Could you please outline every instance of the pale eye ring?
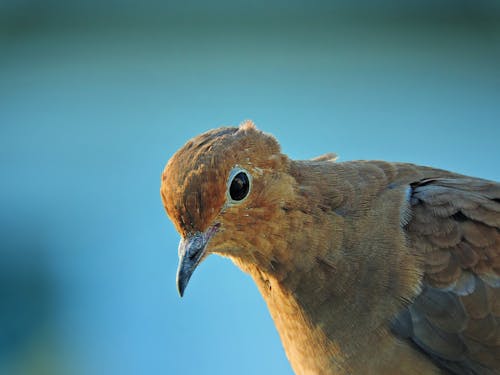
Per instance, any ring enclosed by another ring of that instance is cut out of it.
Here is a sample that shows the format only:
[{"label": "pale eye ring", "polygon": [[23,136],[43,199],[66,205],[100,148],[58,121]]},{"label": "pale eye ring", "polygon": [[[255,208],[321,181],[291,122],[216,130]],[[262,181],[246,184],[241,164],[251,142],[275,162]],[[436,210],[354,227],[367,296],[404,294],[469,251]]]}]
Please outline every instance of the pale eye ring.
[{"label": "pale eye ring", "polygon": [[236,203],[243,201],[248,195],[250,191],[251,185],[251,175],[244,169],[240,167],[234,167],[231,171],[228,179],[227,188],[227,196],[230,201]]}]

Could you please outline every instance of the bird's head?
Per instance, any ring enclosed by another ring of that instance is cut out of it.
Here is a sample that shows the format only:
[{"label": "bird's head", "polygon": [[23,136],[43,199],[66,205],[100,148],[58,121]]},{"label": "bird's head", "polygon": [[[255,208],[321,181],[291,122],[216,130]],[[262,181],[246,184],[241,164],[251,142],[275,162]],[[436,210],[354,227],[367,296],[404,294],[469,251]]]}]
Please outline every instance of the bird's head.
[{"label": "bird's head", "polygon": [[196,267],[211,253],[216,253],[238,260],[248,260],[256,263],[265,261],[272,249],[266,245],[265,236],[270,233],[276,213],[286,209],[287,201],[286,197],[292,197],[293,180],[287,172],[290,163],[288,158],[281,153],[279,144],[273,137],[258,130],[251,121],[246,121],[238,127],[223,127],[206,132],[188,141],[168,162],[162,175],[161,196],[167,213],[181,236],[178,250],[179,260],[177,275],[177,288],[182,297],[189,280]]}]

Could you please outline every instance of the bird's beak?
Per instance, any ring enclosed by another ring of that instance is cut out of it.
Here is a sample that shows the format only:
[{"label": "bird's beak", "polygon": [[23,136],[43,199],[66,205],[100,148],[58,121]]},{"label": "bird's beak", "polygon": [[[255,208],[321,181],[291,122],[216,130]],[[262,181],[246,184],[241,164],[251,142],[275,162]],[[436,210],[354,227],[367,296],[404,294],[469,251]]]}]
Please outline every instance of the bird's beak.
[{"label": "bird's beak", "polygon": [[194,271],[201,261],[206,251],[207,244],[210,239],[217,230],[218,226],[214,226],[203,232],[198,232],[193,234],[189,234],[186,238],[181,238],[178,249],[179,261],[176,279],[177,287],[180,296],[182,297],[189,281]]}]

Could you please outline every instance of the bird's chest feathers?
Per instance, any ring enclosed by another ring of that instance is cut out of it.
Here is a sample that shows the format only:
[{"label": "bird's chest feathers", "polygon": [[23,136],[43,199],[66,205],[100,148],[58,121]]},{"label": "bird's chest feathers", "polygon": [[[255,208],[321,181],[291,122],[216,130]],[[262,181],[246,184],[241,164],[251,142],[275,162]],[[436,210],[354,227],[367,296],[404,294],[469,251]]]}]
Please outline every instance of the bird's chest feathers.
[{"label": "bird's chest feathers", "polygon": [[[368,205],[361,205],[358,209],[339,215],[334,212],[311,216],[302,212],[303,218],[290,217],[290,233],[286,249],[276,249],[272,267],[242,267],[252,275],[265,299],[279,332],[288,357],[297,374],[322,373],[328,368],[336,370],[328,373],[349,373],[354,363],[360,364],[360,355],[366,356],[367,351],[385,348],[379,343],[387,341],[389,322],[407,300],[417,293],[421,277],[417,261],[407,248],[405,236],[402,228],[405,212],[405,192],[401,189],[390,189],[383,192]],[[387,342],[394,344],[392,339]]]}]

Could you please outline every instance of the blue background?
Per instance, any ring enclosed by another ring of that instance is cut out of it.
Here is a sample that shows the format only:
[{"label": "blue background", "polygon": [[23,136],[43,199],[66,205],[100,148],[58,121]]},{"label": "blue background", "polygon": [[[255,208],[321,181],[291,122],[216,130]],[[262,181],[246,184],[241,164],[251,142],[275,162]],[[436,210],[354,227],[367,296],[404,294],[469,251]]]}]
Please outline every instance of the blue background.
[{"label": "blue background", "polygon": [[292,374],[268,311],[250,278],[225,259],[212,256],[197,270],[182,301],[175,290],[178,235],[164,213],[159,194],[160,174],[169,157],[191,137],[211,128],[253,119],[259,128],[275,135],[291,158],[310,158],[333,150],[343,159],[382,159],[430,165],[500,181],[500,8],[496,1],[357,1],[193,2],[173,3],[156,1],[2,1],[0,11],[0,374],[56,375],[61,374]]}]

